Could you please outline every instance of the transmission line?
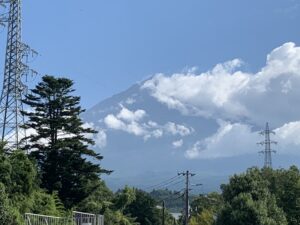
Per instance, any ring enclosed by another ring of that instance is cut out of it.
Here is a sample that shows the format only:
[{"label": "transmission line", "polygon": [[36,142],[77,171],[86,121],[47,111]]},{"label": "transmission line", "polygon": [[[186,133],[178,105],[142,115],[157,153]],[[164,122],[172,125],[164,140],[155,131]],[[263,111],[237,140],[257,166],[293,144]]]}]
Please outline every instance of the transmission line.
[{"label": "transmission line", "polygon": [[149,186],[145,188],[145,190],[154,189],[160,188],[166,186],[166,185],[168,186],[174,182],[176,182],[180,177],[181,179],[182,175],[177,175],[175,176],[170,178],[154,185]]}]

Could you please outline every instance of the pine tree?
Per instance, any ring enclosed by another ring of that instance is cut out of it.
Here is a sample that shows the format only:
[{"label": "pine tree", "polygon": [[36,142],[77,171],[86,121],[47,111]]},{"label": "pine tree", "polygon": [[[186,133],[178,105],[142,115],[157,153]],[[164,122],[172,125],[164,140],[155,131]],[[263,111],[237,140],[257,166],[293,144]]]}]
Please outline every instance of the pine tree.
[{"label": "pine tree", "polygon": [[31,134],[24,138],[22,142],[26,143],[24,149],[30,152],[30,154],[37,162],[41,178],[41,186],[46,189],[50,193],[57,192],[64,205],[68,208],[72,207],[88,196],[91,191],[96,188],[97,181],[102,173],[110,173],[101,168],[99,164],[93,163],[92,161],[100,162],[103,157],[90,148],[94,143],[93,139],[86,137],[96,133],[96,131],[90,128],[85,128],[79,114],[84,112],[80,105],[80,97],[73,96],[73,81],[65,78],[56,78],[52,76],[44,76],[41,81],[26,97],[23,103],[31,107],[30,111],[24,111],[22,112],[28,119],[24,127]]}]

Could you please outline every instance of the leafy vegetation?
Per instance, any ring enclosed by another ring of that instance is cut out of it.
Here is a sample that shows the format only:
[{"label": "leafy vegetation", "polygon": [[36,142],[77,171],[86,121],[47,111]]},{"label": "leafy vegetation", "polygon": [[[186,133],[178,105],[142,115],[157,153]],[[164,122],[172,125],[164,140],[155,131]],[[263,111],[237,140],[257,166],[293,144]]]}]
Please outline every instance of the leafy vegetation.
[{"label": "leafy vegetation", "polygon": [[300,224],[299,216],[300,214],[300,173],[297,167],[293,166],[287,170],[284,169],[274,170],[267,168],[262,169],[254,168],[248,169],[244,174],[235,175],[230,178],[229,183],[221,186],[222,194],[215,193],[211,193],[207,195],[201,195],[191,203],[191,213],[190,224],[195,225],[209,224],[224,225],[285,225],[293,225]]},{"label": "leafy vegetation", "polygon": [[159,190],[153,190],[149,193],[151,197],[155,199],[158,203],[159,202],[165,201],[165,204],[168,209],[172,212],[179,212],[183,209],[184,205],[183,197],[180,197],[181,193],[175,192],[177,191],[173,191],[166,189],[161,189]]}]

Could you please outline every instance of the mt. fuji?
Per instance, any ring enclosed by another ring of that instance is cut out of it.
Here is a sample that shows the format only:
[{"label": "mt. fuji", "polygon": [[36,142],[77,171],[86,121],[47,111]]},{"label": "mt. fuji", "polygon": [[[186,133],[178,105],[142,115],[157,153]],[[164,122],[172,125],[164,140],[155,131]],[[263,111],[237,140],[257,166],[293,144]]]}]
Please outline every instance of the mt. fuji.
[{"label": "mt. fuji", "polygon": [[300,90],[300,48],[293,43],[286,43],[275,49],[267,56],[266,65],[255,73],[242,70],[245,63],[238,59],[219,64],[207,72],[198,73],[196,68],[169,75],[157,74],[147,80],[134,85],[127,90],[102,101],[84,113],[83,118],[87,126],[91,126],[100,132],[95,137],[97,149],[104,157],[102,163],[103,167],[114,171],[110,176],[104,177],[109,186],[116,189],[126,184],[143,188],[147,187],[171,177],[184,170],[190,170],[197,174],[195,181],[200,182],[204,185],[202,191],[208,191],[217,190],[220,183],[226,182],[228,176],[234,173],[243,171],[250,166],[263,166],[263,156],[257,155],[261,148],[255,144],[264,139],[257,132],[263,129],[267,121],[277,134],[271,138],[280,143],[275,148],[277,153],[274,157],[274,168],[287,167],[293,164],[299,165],[300,153],[300,106],[299,102]]}]

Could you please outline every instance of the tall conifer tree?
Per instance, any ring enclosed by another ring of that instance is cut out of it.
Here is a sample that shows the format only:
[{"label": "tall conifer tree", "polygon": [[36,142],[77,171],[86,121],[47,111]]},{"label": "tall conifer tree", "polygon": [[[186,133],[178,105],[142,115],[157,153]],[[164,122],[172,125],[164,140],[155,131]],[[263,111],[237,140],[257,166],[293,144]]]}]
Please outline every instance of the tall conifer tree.
[{"label": "tall conifer tree", "polygon": [[73,96],[73,81],[65,78],[56,78],[52,76],[44,76],[39,84],[29,93],[23,103],[31,107],[30,111],[24,111],[23,114],[29,118],[24,127],[31,133],[22,140],[26,143],[24,149],[29,151],[31,156],[36,159],[41,176],[41,186],[52,193],[57,191],[65,206],[69,209],[87,197],[90,192],[95,189],[100,175],[108,172],[100,167],[99,163],[93,163],[95,160],[99,162],[103,157],[89,147],[95,143],[92,139],[87,137],[96,133],[93,129],[84,127],[80,115],[84,111],[80,106],[80,97]]}]

